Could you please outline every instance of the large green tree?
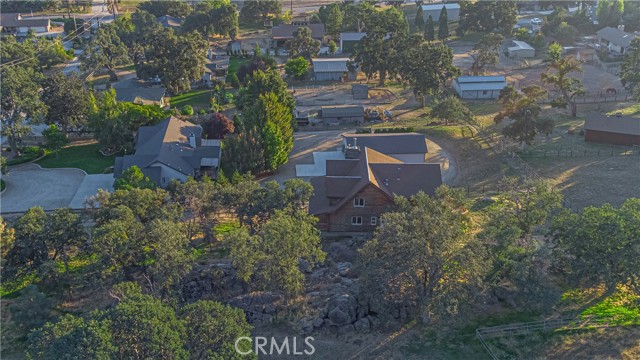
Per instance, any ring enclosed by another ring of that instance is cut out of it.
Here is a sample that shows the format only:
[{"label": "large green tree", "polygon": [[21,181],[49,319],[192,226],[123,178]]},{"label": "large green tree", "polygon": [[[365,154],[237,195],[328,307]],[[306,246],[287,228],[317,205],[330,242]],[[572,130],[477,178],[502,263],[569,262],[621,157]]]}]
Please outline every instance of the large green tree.
[{"label": "large green tree", "polygon": [[499,56],[500,46],[505,37],[500,34],[496,33],[489,33],[484,35],[480,42],[474,46],[475,54],[472,55],[474,61],[472,65],[472,71],[477,74],[479,72],[487,65],[497,65],[499,61]]},{"label": "large green tree", "polygon": [[442,121],[446,124],[453,123],[462,123],[471,124],[475,123],[475,116],[462,100],[453,95],[450,95],[436,101],[434,106],[432,108],[430,115],[432,118],[436,118]]},{"label": "large green tree", "polygon": [[608,293],[612,293],[618,285],[625,285],[631,287],[636,293],[640,293],[640,199],[634,198],[626,200],[618,209],[609,204],[598,207],[593,206],[585,207],[581,213],[573,213],[566,211],[554,219],[551,235],[558,247],[559,265],[568,272],[570,280],[582,286],[593,286],[604,285]]},{"label": "large green tree", "polygon": [[547,92],[538,86],[533,85],[523,88],[520,92],[510,85],[500,91],[499,101],[503,103],[503,110],[494,117],[494,122],[499,123],[507,118],[513,120],[503,128],[502,133],[508,138],[520,143],[521,149],[526,144],[531,144],[537,133],[543,133],[550,134],[553,128],[553,121],[546,119],[540,119],[539,116],[541,109],[537,101],[545,96]]},{"label": "large green tree", "polygon": [[441,44],[434,44],[422,41],[419,45],[410,46],[415,41],[407,41],[407,50],[401,55],[402,59],[397,59],[401,64],[400,74],[403,81],[411,87],[415,96],[422,100],[423,104],[426,97],[440,94],[444,88],[446,82],[450,79],[460,74],[460,70],[453,66],[453,50],[448,46]]},{"label": "large green tree", "polygon": [[[22,137],[31,131],[30,123],[37,123],[40,117],[46,113],[46,107],[40,98],[40,84],[43,78],[42,74],[30,67],[15,65],[6,65],[2,67],[0,74],[2,81],[0,81],[0,103],[1,107],[0,112],[2,119],[2,135],[7,137],[12,152],[18,156],[21,155],[20,149]],[[29,123],[24,122],[29,118]]]},{"label": "large green tree", "polygon": [[500,192],[495,199],[495,203],[487,207],[483,212],[487,218],[478,237],[491,248],[490,255],[493,266],[487,276],[488,281],[498,298],[517,306],[544,307],[551,298],[550,275],[553,261],[551,247],[536,234],[538,228],[547,224],[551,216],[561,205],[562,197],[560,193],[553,190],[548,181],[531,179],[505,178],[500,183]]},{"label": "large green tree", "polygon": [[304,275],[300,269],[302,259],[311,267],[324,261],[326,255],[321,248],[319,232],[315,227],[315,218],[300,211],[293,215],[278,211],[266,224],[260,226],[255,234],[250,234],[249,229],[244,227],[231,233],[226,236],[231,248],[230,256],[240,279],[259,288],[274,290],[281,290],[291,296],[302,292],[304,285]]},{"label": "large green tree", "polygon": [[213,34],[233,37],[237,34],[238,22],[238,12],[235,5],[227,1],[216,0],[208,2],[209,6],[203,6],[202,10],[194,12],[187,17],[182,28],[183,31],[189,31],[196,30],[206,37]]},{"label": "large green tree", "polygon": [[405,50],[408,29],[403,14],[395,6],[381,11],[374,11],[364,18],[364,24],[367,30],[367,35],[356,45],[353,57],[359,68],[362,71],[371,79],[376,73],[380,84],[384,84],[387,76],[394,76],[399,72],[401,63],[397,60]]},{"label": "large green tree", "polygon": [[439,18],[439,22],[438,39],[443,40],[444,40],[449,37],[448,22],[448,14],[446,8],[443,6],[442,10],[441,10]]},{"label": "large green tree", "polygon": [[474,2],[468,1],[460,1],[460,8],[459,23],[457,31],[459,35],[472,31],[481,32],[490,32],[497,30],[505,34],[510,34],[514,26],[517,22],[517,9],[515,1],[478,1]]},{"label": "large green tree", "polygon": [[330,14],[325,24],[326,26],[326,33],[334,38],[338,38],[342,29],[344,16],[343,12],[339,4],[335,4],[331,7]]},{"label": "large green tree", "polygon": [[300,27],[295,31],[292,39],[287,42],[287,47],[290,53],[290,56],[293,58],[300,56],[309,59],[316,56],[320,50],[321,44],[320,40],[313,39],[311,29],[307,27]]},{"label": "large green tree", "polygon": [[418,5],[416,11],[416,15],[414,20],[415,32],[419,32],[423,31],[425,25],[424,12],[422,6],[423,5]]},{"label": "large green tree", "polygon": [[116,67],[120,65],[126,64],[129,60],[127,48],[118,35],[116,26],[111,24],[105,24],[100,27],[87,46],[81,58],[82,63],[82,67],[85,71],[92,72],[99,71],[104,68],[109,74],[111,81],[117,81],[118,77],[115,71]]},{"label": "large green tree", "polygon": [[585,93],[584,87],[579,79],[569,76],[573,73],[581,73],[583,70],[581,61],[571,56],[566,56],[552,62],[546,72],[541,74],[541,79],[543,83],[553,86],[558,93],[558,97],[552,100],[551,105],[554,107],[563,108],[570,107],[570,112],[573,117],[577,117],[577,106],[575,98]]},{"label": "large green tree", "polygon": [[[244,312],[240,309],[212,301],[197,301],[182,308],[180,313],[187,325],[186,336],[186,346],[189,350],[191,359],[218,359],[241,360],[255,358],[257,355],[241,355],[236,351],[234,346],[237,339],[242,336],[251,336],[252,326],[247,323]],[[248,351],[246,342],[237,345],[244,354]]]},{"label": "large green tree", "polygon": [[192,9],[187,2],[179,0],[169,0],[165,1],[149,1],[138,4],[138,9],[145,11],[147,11],[157,17],[168,15],[176,17],[183,18],[187,16],[191,13]]},{"label": "large green tree", "polygon": [[433,19],[431,15],[429,15],[424,28],[425,39],[429,41],[435,40],[435,34],[434,23]]},{"label": "large green tree", "polygon": [[256,129],[260,131],[263,139],[266,170],[274,170],[279,166],[287,162],[289,154],[293,148],[293,114],[281,101],[275,93],[266,93],[261,95],[255,105],[245,111],[243,118],[244,127]]},{"label": "large green tree", "polygon": [[377,229],[373,239],[365,244],[360,251],[365,279],[364,291],[371,297],[380,297],[386,301],[416,304],[416,311],[424,323],[457,313],[472,297],[474,287],[478,285],[484,271],[481,265],[484,256],[471,234],[471,222],[468,214],[464,207],[464,197],[462,192],[441,186],[433,197],[421,192],[409,198],[395,197],[393,209],[382,215],[381,220],[384,225]]},{"label": "large green tree", "polygon": [[243,21],[250,22],[264,21],[271,18],[275,18],[279,17],[282,11],[282,7],[279,0],[258,0],[245,3],[241,9],[240,16]]},{"label": "large green tree", "polygon": [[43,84],[42,100],[47,107],[48,110],[46,119],[49,124],[58,124],[65,133],[71,129],[79,129],[87,124],[90,102],[90,94],[86,86],[85,82],[74,73],[68,76],[64,75],[62,72],[58,72],[45,80]]},{"label": "large green tree", "polygon": [[39,276],[48,277],[55,275],[51,273],[51,265],[59,261],[68,271],[69,263],[73,254],[81,247],[85,245],[87,235],[82,225],[80,217],[67,208],[61,208],[47,215],[41,207],[33,207],[18,219],[14,227],[14,240],[11,245],[10,249],[3,249],[6,253],[6,262],[3,271],[4,275],[11,279],[16,279],[35,274]]},{"label": "large green tree", "polygon": [[632,41],[630,47],[626,51],[621,68],[621,72],[620,74],[621,80],[626,89],[633,93],[638,101],[640,101],[640,39],[637,38]]},{"label": "large green tree", "polygon": [[303,79],[306,75],[308,71],[309,64],[307,60],[301,56],[296,58],[290,58],[285,65],[285,71],[287,75],[293,76],[297,79]]}]

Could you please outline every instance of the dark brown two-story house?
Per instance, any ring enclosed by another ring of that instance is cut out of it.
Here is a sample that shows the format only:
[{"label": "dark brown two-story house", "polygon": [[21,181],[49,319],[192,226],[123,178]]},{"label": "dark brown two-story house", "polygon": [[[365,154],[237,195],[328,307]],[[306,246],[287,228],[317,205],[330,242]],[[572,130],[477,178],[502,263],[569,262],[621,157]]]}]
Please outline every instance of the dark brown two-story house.
[{"label": "dark brown two-story house", "polygon": [[411,196],[421,191],[432,195],[442,183],[440,164],[414,163],[406,163],[365,146],[360,148],[359,158],[339,160],[326,160],[326,175],[310,179],[314,189],[314,196],[310,199],[309,212],[319,218],[318,226],[320,230],[340,232],[372,232],[380,222],[380,217],[392,203],[394,195]]}]

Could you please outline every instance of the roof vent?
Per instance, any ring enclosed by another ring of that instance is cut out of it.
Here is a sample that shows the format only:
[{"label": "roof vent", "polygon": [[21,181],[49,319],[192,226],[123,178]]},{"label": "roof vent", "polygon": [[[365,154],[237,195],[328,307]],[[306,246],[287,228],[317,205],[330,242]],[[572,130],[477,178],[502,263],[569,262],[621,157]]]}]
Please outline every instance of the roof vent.
[{"label": "roof vent", "polygon": [[191,133],[188,137],[189,141],[189,145],[193,148],[196,148],[196,143],[195,134]]}]

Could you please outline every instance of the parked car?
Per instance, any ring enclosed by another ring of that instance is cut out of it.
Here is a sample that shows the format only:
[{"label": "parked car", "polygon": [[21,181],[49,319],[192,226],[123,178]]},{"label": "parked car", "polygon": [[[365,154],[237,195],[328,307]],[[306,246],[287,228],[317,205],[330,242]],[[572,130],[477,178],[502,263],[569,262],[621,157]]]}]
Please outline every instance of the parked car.
[{"label": "parked car", "polygon": [[387,110],[384,110],[383,113],[384,117],[388,120],[392,120],[393,116],[391,111]]},{"label": "parked car", "polygon": [[378,111],[376,110],[372,110],[369,114],[369,120],[373,120],[380,119],[380,115]]},{"label": "parked car", "polygon": [[540,25],[542,24],[542,20],[539,18],[535,18],[531,19],[531,24],[536,25]]}]

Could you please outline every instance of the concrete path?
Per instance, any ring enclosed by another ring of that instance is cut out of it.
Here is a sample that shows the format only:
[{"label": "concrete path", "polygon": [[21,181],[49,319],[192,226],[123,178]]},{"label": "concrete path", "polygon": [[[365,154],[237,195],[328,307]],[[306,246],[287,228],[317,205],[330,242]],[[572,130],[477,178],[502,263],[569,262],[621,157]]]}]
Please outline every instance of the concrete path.
[{"label": "concrete path", "polygon": [[64,207],[70,207],[74,209],[82,209],[84,200],[88,196],[96,193],[99,188],[112,190],[113,178],[111,174],[97,175],[88,175],[81,169],[50,169],[42,168],[36,164],[28,164],[24,165],[11,167],[8,174],[1,176],[7,186],[6,190],[0,196],[0,213],[23,212],[34,206],[40,206],[45,210],[53,210]]},{"label": "concrete path", "polygon": [[99,189],[109,191],[113,191],[113,187],[114,179],[113,174],[91,174],[85,176],[82,182],[78,188],[74,196],[71,200],[68,206],[73,209],[80,209],[84,208],[84,201],[97,193]]},{"label": "concrete path", "polygon": [[52,210],[67,206],[75,194],[78,187],[86,174],[81,169],[44,169],[34,163],[10,168],[8,173],[2,177],[7,186],[6,191],[0,195],[0,208],[2,213],[9,212],[20,212],[25,211],[34,206],[41,206],[45,210]]},{"label": "concrete path", "polygon": [[439,163],[441,166],[441,170],[442,180],[444,184],[451,185],[454,181],[458,173],[458,169],[456,161],[447,151],[443,149],[436,143],[429,139],[427,139],[427,143],[428,153],[425,160],[429,163]]}]

